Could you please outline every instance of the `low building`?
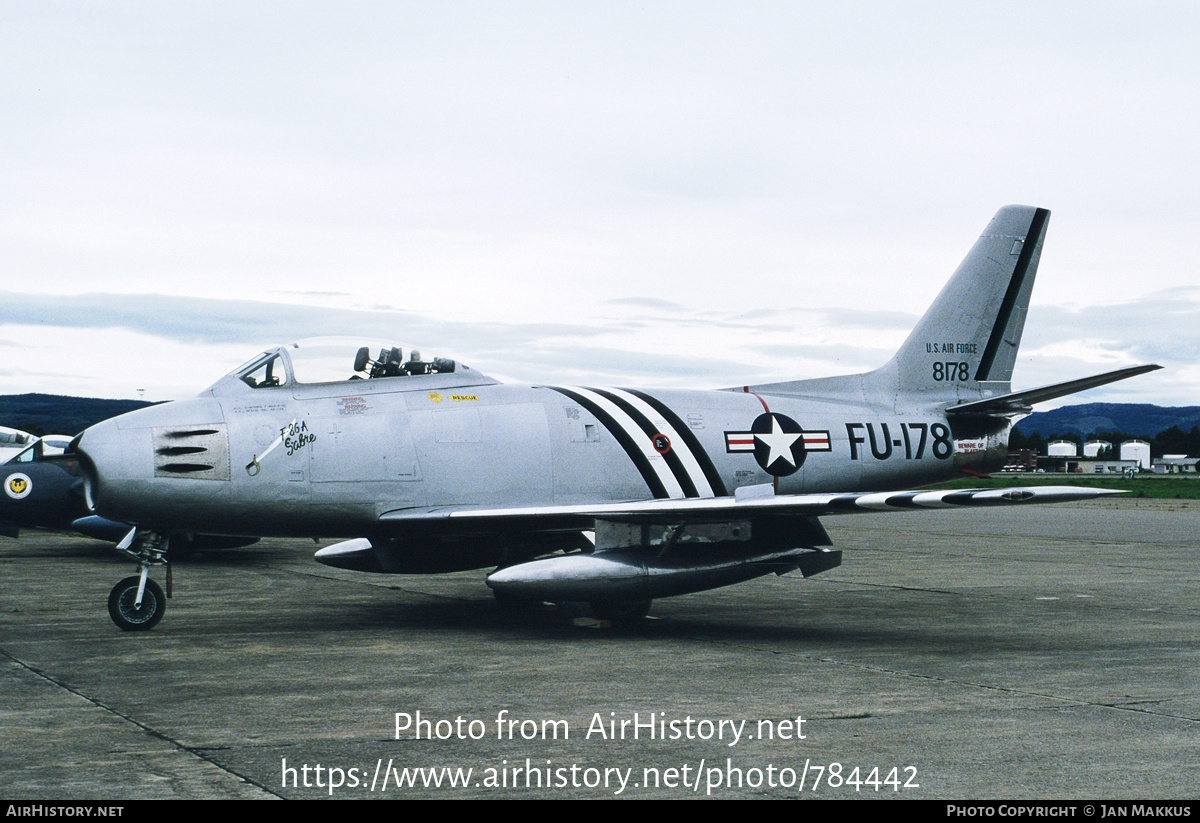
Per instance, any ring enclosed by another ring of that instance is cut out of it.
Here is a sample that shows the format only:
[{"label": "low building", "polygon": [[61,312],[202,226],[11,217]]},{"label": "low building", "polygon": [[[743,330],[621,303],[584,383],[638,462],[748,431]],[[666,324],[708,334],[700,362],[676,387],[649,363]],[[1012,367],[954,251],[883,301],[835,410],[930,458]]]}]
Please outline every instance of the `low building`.
[{"label": "low building", "polygon": [[1166,455],[1153,461],[1152,471],[1157,474],[1176,474],[1197,473],[1200,458],[1189,457],[1185,455]]},{"label": "low building", "polygon": [[1046,456],[1038,458],[1038,469],[1048,473],[1088,474],[1123,474],[1132,470],[1137,471],[1140,467],[1138,460],[1129,460]]}]

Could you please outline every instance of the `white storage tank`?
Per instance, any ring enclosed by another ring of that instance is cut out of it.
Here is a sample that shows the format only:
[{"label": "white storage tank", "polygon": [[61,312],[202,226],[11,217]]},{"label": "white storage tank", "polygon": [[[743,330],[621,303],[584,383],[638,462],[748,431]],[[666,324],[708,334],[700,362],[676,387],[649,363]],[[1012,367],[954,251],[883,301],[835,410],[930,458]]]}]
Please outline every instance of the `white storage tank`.
[{"label": "white storage tank", "polygon": [[1085,443],[1083,452],[1085,457],[1097,457],[1103,450],[1112,448],[1112,443],[1105,441],[1093,440]]},{"label": "white storage tank", "polygon": [[1148,442],[1139,440],[1130,440],[1122,443],[1120,449],[1120,460],[1136,460],[1142,469],[1149,469],[1151,465],[1150,450],[1150,445]]},{"label": "white storage tank", "polygon": [[1060,440],[1050,442],[1048,446],[1048,455],[1052,457],[1073,457],[1077,456],[1077,446],[1073,441]]}]

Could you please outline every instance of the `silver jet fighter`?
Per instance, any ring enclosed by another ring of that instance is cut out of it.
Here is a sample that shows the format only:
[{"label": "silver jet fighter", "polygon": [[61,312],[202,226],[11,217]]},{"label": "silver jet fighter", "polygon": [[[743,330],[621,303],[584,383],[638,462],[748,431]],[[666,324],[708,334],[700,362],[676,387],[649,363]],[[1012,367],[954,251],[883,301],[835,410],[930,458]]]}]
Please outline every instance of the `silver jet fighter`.
[{"label": "silver jet fighter", "polygon": [[1094,497],[1105,492],[1070,487],[939,491],[907,490],[1002,465],[1012,420],[1039,402],[1159,368],[1146,365],[1018,393],[1010,382],[1049,214],[1045,209],[1015,206],[1000,210],[892,361],[866,374],[701,391],[503,384],[461,364],[395,347],[333,348],[301,342],[262,353],[196,397],[136,411],[91,427],[76,443],[98,513],[139,527],[121,547],[141,568],[112,591],[109,613],[123,629],[149,628],[161,617],[164,597],[147,570],[165,560],[165,539],[172,532],[354,538],[318,551],[315,559],[331,566],[380,573],[429,573],[496,566],[485,582],[503,599],[590,600],[600,614],[617,618],[644,615],[652,598],[710,589],[774,572],[820,573],[841,563],[817,517],[838,514],[1050,502]]}]

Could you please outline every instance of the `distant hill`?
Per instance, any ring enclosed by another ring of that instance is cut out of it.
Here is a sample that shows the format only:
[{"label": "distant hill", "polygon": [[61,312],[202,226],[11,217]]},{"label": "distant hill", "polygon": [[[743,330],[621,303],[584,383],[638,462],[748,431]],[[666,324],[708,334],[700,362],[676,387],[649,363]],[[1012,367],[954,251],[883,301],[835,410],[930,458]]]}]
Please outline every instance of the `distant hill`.
[{"label": "distant hill", "polygon": [[102,420],[153,404],[144,401],[86,398],[30,393],[17,395],[0,395],[0,425],[16,428],[36,435],[55,434],[73,435]]},{"label": "distant hill", "polygon": [[1146,404],[1091,403],[1060,407],[1051,411],[1034,413],[1021,420],[1015,428],[1028,437],[1036,433],[1044,438],[1053,435],[1076,434],[1084,438],[1096,432],[1105,431],[1127,432],[1136,435],[1153,437],[1174,425],[1186,433],[1200,424],[1200,406],[1168,407]]}]

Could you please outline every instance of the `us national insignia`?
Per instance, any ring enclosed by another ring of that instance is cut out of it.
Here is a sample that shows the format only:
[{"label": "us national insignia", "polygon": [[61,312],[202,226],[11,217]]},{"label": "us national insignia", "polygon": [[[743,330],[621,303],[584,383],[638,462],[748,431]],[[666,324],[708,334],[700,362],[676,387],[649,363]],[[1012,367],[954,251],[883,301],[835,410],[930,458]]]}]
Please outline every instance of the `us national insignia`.
[{"label": "us national insignia", "polygon": [[753,422],[750,431],[725,431],[727,453],[752,452],[759,465],[770,474],[778,477],[793,474],[803,465],[807,453],[813,451],[832,451],[829,431],[805,430],[791,418],[777,413],[768,412],[758,416]]}]

